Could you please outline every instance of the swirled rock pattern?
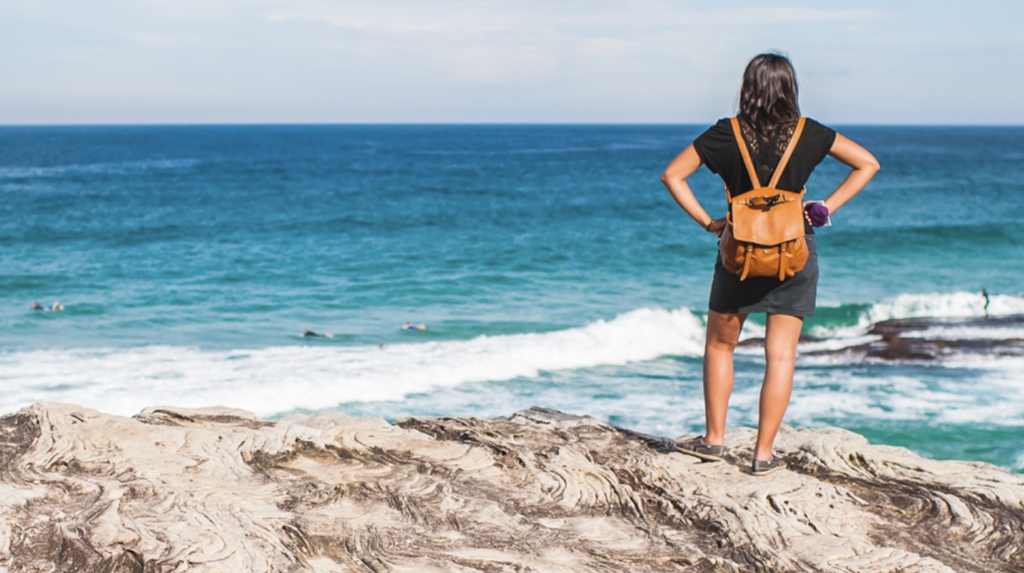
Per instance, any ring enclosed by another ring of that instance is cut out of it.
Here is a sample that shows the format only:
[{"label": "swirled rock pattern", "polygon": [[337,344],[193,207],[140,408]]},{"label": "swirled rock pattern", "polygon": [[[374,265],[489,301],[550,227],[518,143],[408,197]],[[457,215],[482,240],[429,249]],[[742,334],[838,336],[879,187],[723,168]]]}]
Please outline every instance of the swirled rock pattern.
[{"label": "swirled rock pattern", "polygon": [[724,463],[705,463],[673,451],[669,441],[619,429],[596,420],[537,408],[494,420],[466,418],[407,418],[394,423],[324,413],[269,422],[238,410],[151,408],[130,419],[69,405],[43,403],[0,419],[0,571],[199,572],[530,572],[765,571],[908,572],[1024,571],[1024,478],[983,463],[929,461],[900,448],[869,445],[863,437],[838,429],[782,430],[777,447],[793,469],[758,478],[745,471],[754,435],[749,429],[730,431],[731,454]]}]

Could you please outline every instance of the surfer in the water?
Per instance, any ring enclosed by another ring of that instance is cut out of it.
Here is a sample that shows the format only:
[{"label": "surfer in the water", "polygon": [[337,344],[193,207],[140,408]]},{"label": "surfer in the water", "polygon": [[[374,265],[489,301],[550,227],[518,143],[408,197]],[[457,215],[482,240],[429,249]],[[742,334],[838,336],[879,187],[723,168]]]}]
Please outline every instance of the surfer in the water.
[{"label": "surfer in the water", "polygon": [[327,338],[332,338],[335,336],[331,333],[326,333],[323,335],[318,334],[310,329],[305,329],[304,333],[300,334],[300,337],[305,338],[314,337],[318,337],[323,336]]},{"label": "surfer in the water", "polygon": [[420,331],[428,329],[424,324],[415,325],[411,322],[407,322],[402,328],[404,330]]}]

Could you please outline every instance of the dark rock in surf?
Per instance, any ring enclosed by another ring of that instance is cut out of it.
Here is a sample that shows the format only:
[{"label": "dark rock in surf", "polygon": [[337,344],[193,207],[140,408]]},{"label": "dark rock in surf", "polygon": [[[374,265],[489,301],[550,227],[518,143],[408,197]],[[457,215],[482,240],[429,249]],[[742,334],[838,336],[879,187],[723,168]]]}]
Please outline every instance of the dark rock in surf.
[{"label": "dark rock in surf", "polygon": [[[889,320],[874,325],[867,334],[881,337],[879,341],[856,347],[850,350],[864,352],[867,357],[893,360],[912,359],[932,360],[956,353],[1007,356],[1024,356],[1024,341],[1016,337],[999,338],[998,329],[1024,329],[1024,315],[959,319],[946,319],[924,318]],[[992,333],[991,337],[977,338],[966,337],[958,338],[942,338],[942,331],[954,328],[973,328]]]},{"label": "dark rock in surf", "polygon": [[[964,318],[958,319],[922,318],[888,320],[872,325],[866,334],[877,339],[864,343],[835,349],[800,351],[804,355],[836,355],[875,359],[886,361],[930,361],[956,355],[1024,356],[1024,340],[1016,336],[1004,336],[1008,333],[1024,331],[1024,314],[1012,316]],[[970,328],[986,335],[972,337],[966,336],[955,338],[947,335],[951,329]],[[740,347],[764,346],[764,338],[754,338],[741,341]],[[825,342],[822,338],[802,335],[801,344]]]}]

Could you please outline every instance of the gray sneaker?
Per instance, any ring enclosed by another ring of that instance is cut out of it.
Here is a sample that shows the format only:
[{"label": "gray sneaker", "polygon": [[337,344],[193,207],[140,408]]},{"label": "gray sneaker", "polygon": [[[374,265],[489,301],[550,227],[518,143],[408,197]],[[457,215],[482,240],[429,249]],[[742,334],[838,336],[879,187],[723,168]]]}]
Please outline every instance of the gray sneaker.
[{"label": "gray sneaker", "polygon": [[769,474],[781,469],[785,469],[788,465],[784,460],[773,455],[770,460],[760,460],[754,459],[752,463],[751,473],[756,476],[761,476]]},{"label": "gray sneaker", "polygon": [[706,461],[721,461],[727,448],[723,445],[709,445],[703,442],[703,435],[685,442],[675,442],[675,449],[682,453],[694,456]]}]

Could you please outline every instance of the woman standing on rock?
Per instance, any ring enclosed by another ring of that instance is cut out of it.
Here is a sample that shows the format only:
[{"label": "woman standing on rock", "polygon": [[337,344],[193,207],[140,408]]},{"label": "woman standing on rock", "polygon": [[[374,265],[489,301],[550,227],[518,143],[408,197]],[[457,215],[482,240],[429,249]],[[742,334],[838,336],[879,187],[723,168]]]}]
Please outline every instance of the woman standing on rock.
[{"label": "woman standing on rock", "polygon": [[[789,59],[779,54],[761,54],[752,59],[744,72],[737,119],[723,119],[703,133],[668,165],[661,179],[679,205],[706,231],[720,236],[720,247],[710,295],[703,371],[706,435],[677,445],[678,450],[707,460],[720,461],[725,452],[725,431],[728,402],[733,386],[733,355],[744,321],[751,312],[767,313],[765,341],[766,369],[760,395],[758,433],[751,469],[758,476],[785,467],[785,462],[773,455],[772,446],[791,396],[797,345],[804,318],[814,314],[818,271],[813,227],[820,226],[869,182],[880,166],[869,151],[823,125],[800,116],[796,75]],[[813,170],[828,154],[852,169],[843,182],[823,203],[804,203],[805,225],[800,219],[800,193]],[[686,181],[703,164],[723,179],[730,196],[729,217],[714,220],[700,205]],[[793,241],[777,245],[773,242],[737,243],[749,228],[765,228],[748,222],[755,220],[764,222],[785,210],[795,214],[795,236],[780,238]],[[760,277],[758,257],[763,249],[767,258],[770,248],[778,251],[773,267]]]}]

